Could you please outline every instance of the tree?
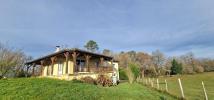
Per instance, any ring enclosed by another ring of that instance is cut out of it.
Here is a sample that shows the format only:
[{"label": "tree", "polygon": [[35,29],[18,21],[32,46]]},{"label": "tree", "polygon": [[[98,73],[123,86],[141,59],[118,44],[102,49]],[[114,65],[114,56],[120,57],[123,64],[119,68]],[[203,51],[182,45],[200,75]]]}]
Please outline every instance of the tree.
[{"label": "tree", "polygon": [[172,64],[171,69],[171,73],[172,75],[181,74],[182,72],[182,64],[177,62],[174,58],[171,63]]},{"label": "tree", "polygon": [[200,62],[201,66],[203,67],[205,72],[207,72],[214,71],[214,60],[209,58],[205,58],[207,59],[201,59]]},{"label": "tree", "polygon": [[89,51],[94,52],[98,50],[99,49],[98,45],[95,41],[91,40],[89,40],[84,47]]},{"label": "tree", "polygon": [[136,62],[140,68],[141,72],[141,77],[144,77],[145,72],[144,74],[145,70],[146,70],[150,69],[147,67],[151,67],[152,63],[151,60],[152,62],[151,57],[150,55],[143,52],[138,52],[136,55]]},{"label": "tree", "polygon": [[197,72],[198,72],[198,68],[201,69],[203,68],[199,68],[200,66],[199,61],[195,58],[193,53],[192,52],[188,52],[190,53],[186,53],[185,55],[180,56],[180,57],[179,61],[180,59],[180,63],[181,61],[184,66],[183,73],[189,74],[193,74]]},{"label": "tree", "polygon": [[160,72],[160,68],[164,65],[165,59],[164,54],[158,50],[157,50],[153,52],[152,53],[152,61],[156,69],[156,73],[157,71],[159,75]]},{"label": "tree", "polygon": [[107,56],[111,56],[112,54],[111,50],[107,49],[104,49],[103,52],[103,54]]},{"label": "tree", "polygon": [[22,51],[18,50],[14,50],[0,43],[0,80],[3,77],[7,76],[5,75],[10,76],[16,76],[19,71],[23,68],[25,62],[26,56]]}]

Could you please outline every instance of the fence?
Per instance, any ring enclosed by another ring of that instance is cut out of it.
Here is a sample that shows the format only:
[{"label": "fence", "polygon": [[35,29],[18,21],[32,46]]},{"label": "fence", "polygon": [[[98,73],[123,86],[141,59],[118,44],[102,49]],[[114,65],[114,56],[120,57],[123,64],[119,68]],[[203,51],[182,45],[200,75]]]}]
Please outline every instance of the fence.
[{"label": "fence", "polygon": [[[168,84],[173,82],[169,81],[166,81],[168,80],[161,78],[161,80],[158,78],[144,78],[141,80],[141,84],[142,83],[147,86],[151,88],[155,89],[162,92],[165,92],[173,96],[183,100],[183,99],[187,99],[185,95],[185,90],[183,86],[182,81],[180,78],[178,78],[176,83],[178,84],[173,83],[174,87],[169,88]],[[208,100],[208,97],[204,82],[202,80],[201,84],[202,85],[198,87],[200,87],[203,94],[202,94],[204,98],[204,100]],[[173,93],[171,93],[173,92],[168,90],[173,90],[179,92],[180,95]],[[192,84],[194,84],[193,82]]]}]

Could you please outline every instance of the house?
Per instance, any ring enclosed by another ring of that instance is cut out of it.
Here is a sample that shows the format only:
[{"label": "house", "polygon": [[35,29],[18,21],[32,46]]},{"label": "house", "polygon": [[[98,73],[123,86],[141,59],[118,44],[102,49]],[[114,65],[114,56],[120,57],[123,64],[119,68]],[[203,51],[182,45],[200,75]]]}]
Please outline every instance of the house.
[{"label": "house", "polygon": [[37,59],[31,61],[26,63],[26,65],[28,68],[32,67],[32,72],[33,76],[34,74],[35,67],[38,67],[39,65],[40,75],[38,76],[42,77],[46,77],[62,79],[69,80],[75,79],[79,79],[84,77],[89,76],[95,79],[97,78],[99,74],[104,74],[110,77],[111,77],[114,72],[116,74],[119,80],[118,63],[117,61],[114,61],[113,57],[87,51],[75,48],[71,49],[58,50],[60,49],[58,47],[56,51],[56,52]]}]

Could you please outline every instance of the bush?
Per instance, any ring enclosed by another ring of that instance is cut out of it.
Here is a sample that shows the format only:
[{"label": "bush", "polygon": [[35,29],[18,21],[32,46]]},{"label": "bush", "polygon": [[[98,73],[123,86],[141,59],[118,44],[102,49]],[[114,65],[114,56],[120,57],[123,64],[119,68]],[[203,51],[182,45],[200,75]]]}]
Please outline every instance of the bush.
[{"label": "bush", "polygon": [[152,66],[148,67],[147,70],[146,68],[144,73],[146,77],[156,77],[157,75],[157,73],[154,66]]},{"label": "bush", "polygon": [[131,84],[139,77],[141,72],[140,73],[140,68],[135,64],[129,64],[129,65],[126,71],[126,74],[128,78],[130,84]]},{"label": "bush", "polygon": [[135,64],[129,64],[129,68],[130,67],[132,72],[134,75],[134,79],[135,79],[140,76],[140,68]]},{"label": "bush", "polygon": [[25,77],[25,72],[22,68],[17,74],[17,77]]},{"label": "bush", "polygon": [[128,78],[130,84],[132,84],[134,82],[135,78],[133,73],[130,67],[128,67],[126,71],[126,74]]},{"label": "bush", "polygon": [[96,79],[95,81],[92,77],[89,76],[81,78],[81,80],[82,82],[96,85]]},{"label": "bush", "polygon": [[204,72],[204,68],[201,66],[197,66],[196,65],[195,70],[197,73],[201,73]]},{"label": "bush", "polygon": [[75,79],[73,79],[72,82],[75,83],[83,83],[83,81]]},{"label": "bush", "polygon": [[189,65],[185,65],[183,69],[183,74],[194,74],[195,73],[193,67]]},{"label": "bush", "polygon": [[99,75],[97,79],[97,83],[98,85],[107,86],[112,86],[112,81],[108,76],[104,75]]},{"label": "bush", "polygon": [[120,80],[128,80],[128,78],[126,74],[125,70],[120,68],[119,71],[119,76]]}]

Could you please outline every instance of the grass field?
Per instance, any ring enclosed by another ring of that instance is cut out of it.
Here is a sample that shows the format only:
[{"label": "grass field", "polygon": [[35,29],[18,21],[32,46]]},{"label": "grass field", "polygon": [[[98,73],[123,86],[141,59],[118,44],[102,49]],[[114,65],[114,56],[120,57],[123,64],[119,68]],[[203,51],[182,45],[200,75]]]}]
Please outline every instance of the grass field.
[{"label": "grass field", "polygon": [[168,95],[149,89],[149,88],[142,85],[136,83],[131,85],[127,83],[121,83],[120,85],[113,87],[104,87],[92,85],[84,83],[81,83],[69,81],[56,80],[52,79],[38,78],[22,78],[20,79],[14,79],[0,80],[0,99],[2,100],[6,99],[21,100],[25,99],[27,100],[31,99],[40,100],[54,99],[55,100],[69,99],[82,100],[132,100],[143,100],[141,99],[150,100],[160,100],[164,98],[167,98],[167,100],[174,100],[174,98]]},{"label": "grass field", "polygon": [[177,96],[181,96],[180,90],[178,82],[178,80],[176,79],[180,78],[183,86],[184,92],[186,99],[191,100],[203,100],[204,98],[204,94],[203,89],[201,83],[203,80],[206,88],[209,100],[214,100],[214,72],[210,72],[208,73],[197,74],[191,75],[183,75],[171,77],[165,77],[159,78],[160,80],[161,88],[165,88],[165,85],[164,80],[166,79],[168,83],[168,85],[169,93]]}]

